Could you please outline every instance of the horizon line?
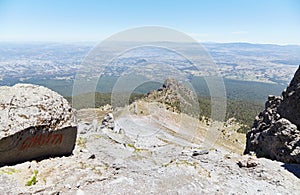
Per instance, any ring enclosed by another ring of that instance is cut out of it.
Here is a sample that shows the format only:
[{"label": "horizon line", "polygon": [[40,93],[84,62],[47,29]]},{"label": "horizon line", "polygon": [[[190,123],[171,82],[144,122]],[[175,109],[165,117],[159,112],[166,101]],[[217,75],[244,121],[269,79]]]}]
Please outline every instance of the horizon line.
[{"label": "horizon line", "polygon": [[[51,43],[51,44],[55,43],[66,44],[80,44],[78,43],[85,44],[98,44],[105,40],[101,40],[99,41],[93,40],[86,40],[82,41],[78,40],[67,40],[63,41],[55,40],[0,40],[0,43],[12,43],[16,44],[18,43],[22,43],[31,44],[29,43],[42,44]],[[287,46],[300,46],[300,42],[299,44],[295,43],[266,43],[252,42],[240,41],[226,42],[206,41],[186,42],[165,41],[164,41],[149,41],[148,43],[154,42],[179,43],[184,44],[182,43],[187,43],[191,44],[195,43],[206,44],[240,44],[259,45],[268,45]],[[143,42],[147,43],[147,41],[111,41],[114,42]]]}]

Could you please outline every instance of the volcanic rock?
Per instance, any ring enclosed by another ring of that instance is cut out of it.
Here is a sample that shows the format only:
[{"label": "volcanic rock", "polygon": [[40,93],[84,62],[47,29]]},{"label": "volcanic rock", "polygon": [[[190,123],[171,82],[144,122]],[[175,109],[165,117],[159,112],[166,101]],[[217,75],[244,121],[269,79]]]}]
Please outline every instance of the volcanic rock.
[{"label": "volcanic rock", "polygon": [[42,86],[27,84],[18,84],[12,87],[4,86],[0,88],[0,166],[13,163],[22,162],[27,160],[45,158],[51,156],[56,156],[69,155],[71,154],[75,144],[77,132],[77,128],[75,122],[75,116],[74,111],[63,97],[55,92]]},{"label": "volcanic rock", "polygon": [[300,133],[299,129],[300,125],[300,67],[296,72],[289,86],[283,91],[282,96],[269,96],[265,106],[265,110],[260,113],[256,118],[253,125],[253,128],[247,132],[247,140],[245,154],[253,152],[259,157],[266,157],[288,163],[300,163]]}]

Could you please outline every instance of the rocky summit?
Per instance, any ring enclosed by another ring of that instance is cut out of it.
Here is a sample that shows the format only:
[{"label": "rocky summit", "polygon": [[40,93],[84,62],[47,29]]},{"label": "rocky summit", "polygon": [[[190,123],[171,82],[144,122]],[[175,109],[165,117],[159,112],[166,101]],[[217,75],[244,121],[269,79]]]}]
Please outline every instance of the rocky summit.
[{"label": "rocky summit", "polygon": [[12,163],[22,162],[27,160],[43,158],[50,156],[58,156],[71,154],[75,144],[77,129],[75,121],[75,115],[73,110],[68,103],[62,96],[51,90],[44,87],[28,84],[18,84],[12,87],[4,86],[0,88],[0,166]]},{"label": "rocky summit", "polygon": [[260,113],[256,118],[254,122],[253,127],[247,134],[247,140],[245,153],[255,152],[258,157],[266,157],[288,163],[300,163],[300,130],[299,132],[300,124],[300,67],[299,67],[288,87],[282,92],[282,96],[269,96],[267,101],[265,104],[265,110]]},{"label": "rocky summit", "polygon": [[[83,109],[77,111],[78,119],[78,133],[73,155],[45,159],[40,161],[33,160],[13,165],[0,167],[0,194],[123,194],[299,194],[300,188],[299,182],[300,172],[300,164],[288,164],[248,155],[241,155],[245,146],[245,135],[237,132],[239,125],[232,120],[224,124],[219,122],[216,128],[221,132],[217,140],[206,140],[206,133],[210,127],[210,121],[203,121],[190,115],[171,108],[173,100],[177,101],[179,97],[177,91],[178,83],[168,80],[162,88],[151,93],[148,97],[140,99],[127,106],[115,108],[107,106],[101,108]],[[55,143],[60,141],[60,137],[57,137]],[[215,144],[206,145],[207,141]],[[56,105],[55,101],[55,97],[52,105]],[[54,151],[56,149],[46,146]],[[28,146],[27,141],[24,146]]]},{"label": "rocky summit", "polygon": [[196,95],[193,91],[182,83],[178,82],[176,79],[172,78],[167,78],[162,86],[162,87],[157,90],[152,91],[147,95],[146,100],[147,101],[156,101],[165,104],[167,109],[176,112],[182,112],[190,114],[194,114],[197,113],[197,104],[198,104]]}]

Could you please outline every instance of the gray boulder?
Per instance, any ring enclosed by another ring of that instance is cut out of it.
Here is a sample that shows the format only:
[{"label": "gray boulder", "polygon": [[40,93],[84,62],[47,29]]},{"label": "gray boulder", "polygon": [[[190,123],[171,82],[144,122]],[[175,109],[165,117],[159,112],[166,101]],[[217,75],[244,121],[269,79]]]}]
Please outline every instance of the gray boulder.
[{"label": "gray boulder", "polygon": [[300,68],[298,68],[289,86],[283,91],[282,96],[269,96],[265,106],[265,110],[258,115],[255,120],[251,130],[247,132],[247,139],[246,148],[244,153],[246,154],[254,152],[259,157],[265,157],[288,163],[300,163],[300,133],[299,129],[300,125]]},{"label": "gray boulder", "polygon": [[51,90],[41,86],[26,84],[18,84],[12,87],[4,86],[0,87],[0,166],[13,163],[21,162],[34,159],[40,159],[52,156],[70,155],[75,145],[77,130],[74,111],[68,103],[62,96]]}]

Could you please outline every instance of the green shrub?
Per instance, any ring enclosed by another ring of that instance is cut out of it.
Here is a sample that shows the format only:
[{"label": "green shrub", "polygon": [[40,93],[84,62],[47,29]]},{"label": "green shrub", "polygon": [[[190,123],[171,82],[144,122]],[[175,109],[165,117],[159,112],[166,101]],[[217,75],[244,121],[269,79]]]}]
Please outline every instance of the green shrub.
[{"label": "green shrub", "polygon": [[27,180],[26,186],[31,186],[36,184],[37,182],[37,177],[38,171],[36,170],[34,170],[34,173],[32,177],[28,182]]}]

